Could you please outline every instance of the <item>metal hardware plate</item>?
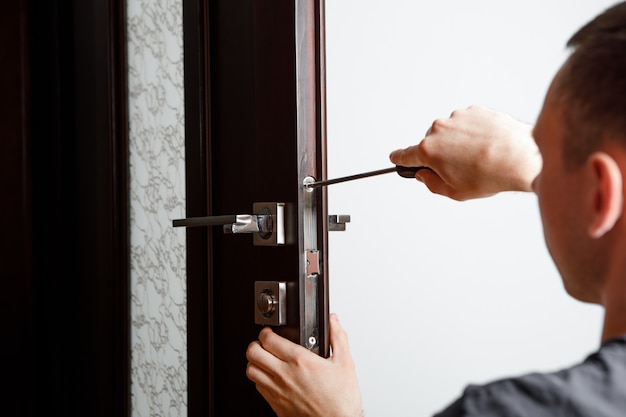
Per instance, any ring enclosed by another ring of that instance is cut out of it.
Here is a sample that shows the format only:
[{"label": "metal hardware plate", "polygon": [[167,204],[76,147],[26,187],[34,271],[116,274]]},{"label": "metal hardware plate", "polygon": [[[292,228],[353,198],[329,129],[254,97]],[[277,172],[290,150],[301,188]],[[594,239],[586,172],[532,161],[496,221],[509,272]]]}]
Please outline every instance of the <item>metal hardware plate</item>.
[{"label": "metal hardware plate", "polygon": [[255,323],[262,325],[279,326],[287,324],[287,286],[286,282],[270,281],[256,281],[254,294],[255,296]]},{"label": "metal hardware plate", "polygon": [[329,219],[328,224],[328,231],[346,231],[346,223],[349,223],[351,220],[350,215],[331,215],[327,218]]},{"label": "metal hardware plate", "polygon": [[253,203],[253,212],[259,216],[267,217],[266,221],[271,223],[270,233],[255,233],[253,236],[253,244],[256,246],[275,246],[284,245],[286,241],[285,234],[285,203],[269,202]]}]

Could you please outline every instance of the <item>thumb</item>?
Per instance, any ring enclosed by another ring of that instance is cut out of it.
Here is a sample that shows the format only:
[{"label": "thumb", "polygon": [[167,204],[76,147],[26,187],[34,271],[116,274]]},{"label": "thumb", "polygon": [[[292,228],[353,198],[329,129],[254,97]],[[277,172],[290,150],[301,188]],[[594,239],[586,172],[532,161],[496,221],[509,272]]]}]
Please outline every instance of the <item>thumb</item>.
[{"label": "thumb", "polygon": [[349,347],[348,338],[346,333],[340,324],[337,316],[334,312],[329,316],[330,322],[329,328],[330,338],[330,343],[332,351],[332,355],[333,359],[340,359],[350,357],[350,352]]}]

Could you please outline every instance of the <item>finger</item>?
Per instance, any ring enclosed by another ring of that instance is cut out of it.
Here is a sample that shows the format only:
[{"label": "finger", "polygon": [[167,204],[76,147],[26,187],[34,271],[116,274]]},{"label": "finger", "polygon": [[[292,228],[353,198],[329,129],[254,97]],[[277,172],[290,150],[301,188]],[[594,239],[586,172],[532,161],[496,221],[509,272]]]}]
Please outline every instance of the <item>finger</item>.
[{"label": "finger", "polygon": [[418,167],[424,165],[420,157],[419,145],[415,145],[404,149],[399,149],[392,152],[389,157],[392,163],[396,165],[406,166],[411,167]]},{"label": "finger", "polygon": [[442,195],[449,196],[453,191],[449,185],[434,171],[424,169],[426,170],[421,170],[416,173],[416,178],[425,184],[428,189],[433,193]]},{"label": "finger", "polygon": [[268,403],[275,412],[279,416],[279,411],[274,408],[274,403],[278,396],[279,392],[273,389],[263,385],[257,384],[255,386],[257,390]]},{"label": "finger", "polygon": [[259,333],[259,340],[263,349],[282,361],[288,362],[298,354],[303,349],[307,350],[299,345],[275,333],[268,326]]},{"label": "finger", "polygon": [[271,374],[267,372],[262,368],[258,366],[252,362],[248,362],[246,369],[246,376],[252,381],[256,384],[266,387],[273,385],[274,380]]},{"label": "finger", "polygon": [[333,313],[329,318],[330,319],[329,328],[330,343],[333,355],[332,354],[333,360],[341,360],[346,357],[350,357],[349,343],[347,335],[345,331],[340,324],[337,315]]},{"label": "finger", "polygon": [[269,402],[272,402],[269,400],[275,399],[280,391],[276,385],[276,381],[273,377],[251,363],[249,363],[246,370],[246,375],[251,381],[255,383],[255,387],[260,394]]},{"label": "finger", "polygon": [[255,341],[250,344],[246,352],[246,356],[249,362],[255,366],[263,370],[269,374],[275,375],[278,371],[284,362],[275,356],[270,352],[266,351],[259,341]]}]

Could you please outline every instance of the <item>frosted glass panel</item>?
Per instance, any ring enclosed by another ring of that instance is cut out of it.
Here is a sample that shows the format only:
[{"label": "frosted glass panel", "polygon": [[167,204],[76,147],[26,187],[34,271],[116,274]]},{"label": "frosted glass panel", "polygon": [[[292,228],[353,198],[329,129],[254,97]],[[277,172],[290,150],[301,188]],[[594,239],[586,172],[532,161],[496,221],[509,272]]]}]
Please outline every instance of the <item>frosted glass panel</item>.
[{"label": "frosted glass panel", "polygon": [[131,233],[131,281],[132,415],[138,417],[187,415],[186,266],[185,232],[171,227],[171,219],[185,217],[184,112],[182,0],[128,0],[127,5],[128,15],[129,101],[130,133]]}]

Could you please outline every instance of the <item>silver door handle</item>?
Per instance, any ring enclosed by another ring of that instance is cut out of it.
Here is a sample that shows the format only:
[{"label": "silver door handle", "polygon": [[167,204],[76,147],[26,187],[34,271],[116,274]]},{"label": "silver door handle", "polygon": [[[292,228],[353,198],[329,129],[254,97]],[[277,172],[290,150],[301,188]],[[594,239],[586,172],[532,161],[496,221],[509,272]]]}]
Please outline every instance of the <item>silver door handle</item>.
[{"label": "silver door handle", "polygon": [[243,214],[233,215],[212,216],[189,218],[173,220],[173,227],[190,227],[213,226],[223,226],[224,233],[271,233],[273,230],[273,220],[271,214],[261,214],[257,215]]},{"label": "silver door handle", "polygon": [[223,215],[188,218],[173,220],[173,227],[190,227],[213,226],[222,226],[225,234],[239,234],[250,233],[254,234],[254,245],[261,246],[276,246],[285,244],[285,203],[272,203],[253,203],[253,210],[256,214]]},{"label": "silver door handle", "polygon": [[273,220],[271,215],[267,214],[261,214],[259,215],[237,215],[235,223],[228,224],[223,226],[224,233],[231,233],[235,234],[240,233],[260,233],[265,234],[273,232]]}]

